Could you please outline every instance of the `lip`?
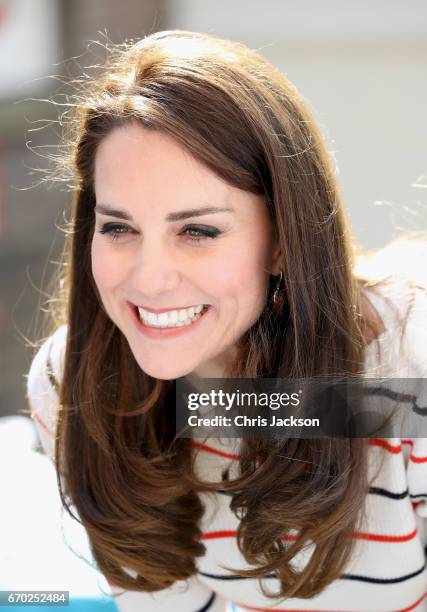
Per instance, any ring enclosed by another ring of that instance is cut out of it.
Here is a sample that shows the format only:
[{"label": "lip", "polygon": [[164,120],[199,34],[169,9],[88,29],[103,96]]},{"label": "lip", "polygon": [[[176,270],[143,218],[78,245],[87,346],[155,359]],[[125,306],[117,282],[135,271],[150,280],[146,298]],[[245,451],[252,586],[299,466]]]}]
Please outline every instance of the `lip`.
[{"label": "lip", "polygon": [[210,304],[204,314],[194,322],[188,325],[166,328],[157,328],[146,325],[138,316],[136,306],[128,302],[131,317],[138,331],[148,337],[158,339],[165,339],[180,336],[195,330],[200,326],[201,321],[207,317],[212,309]]},{"label": "lip", "polygon": [[180,306],[169,308],[163,308],[157,309],[146,307],[142,305],[138,304],[134,304],[130,302],[127,302],[134,308],[138,307],[142,308],[147,311],[156,314],[167,312],[174,310],[181,310],[190,308],[193,306],[197,306],[200,304],[195,304],[188,306]]}]

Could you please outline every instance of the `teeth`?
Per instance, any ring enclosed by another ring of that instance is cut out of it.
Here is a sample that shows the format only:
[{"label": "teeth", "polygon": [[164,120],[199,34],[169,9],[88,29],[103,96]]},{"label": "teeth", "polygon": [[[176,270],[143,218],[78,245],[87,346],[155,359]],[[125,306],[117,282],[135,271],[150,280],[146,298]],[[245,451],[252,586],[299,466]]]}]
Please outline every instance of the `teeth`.
[{"label": "teeth", "polygon": [[187,310],[183,309],[182,309],[178,311],[178,319],[180,322],[184,322],[186,319],[188,315],[187,314]]},{"label": "teeth", "polygon": [[174,312],[166,313],[168,315],[167,317],[167,321],[165,321],[169,324],[175,325],[178,321],[178,315],[177,311],[172,311]]},{"label": "teeth", "polygon": [[174,310],[162,313],[158,315],[149,311],[147,311],[142,308],[138,307],[139,317],[146,324],[153,327],[178,327],[191,324],[194,321],[200,318],[204,305],[198,305],[186,309]]},{"label": "teeth", "polygon": [[158,317],[157,321],[159,324],[159,325],[163,326],[167,324],[168,324],[168,313],[161,313]]}]

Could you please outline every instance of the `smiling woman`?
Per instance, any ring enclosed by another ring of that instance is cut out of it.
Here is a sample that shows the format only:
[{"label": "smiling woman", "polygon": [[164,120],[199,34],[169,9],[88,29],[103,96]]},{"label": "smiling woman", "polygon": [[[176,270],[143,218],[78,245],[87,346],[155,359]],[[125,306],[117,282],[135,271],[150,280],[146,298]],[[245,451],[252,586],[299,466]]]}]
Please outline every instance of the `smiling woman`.
[{"label": "smiling woman", "polygon": [[[425,440],[325,438],[243,439],[232,450],[215,438],[201,443],[176,436],[174,382],[179,378],[255,378],[332,376],[426,376],[427,297],[423,288],[391,276],[375,280],[355,273],[355,250],[336,181],[334,163],[309,112],[295,88],[261,56],[242,45],[191,32],[158,32],[136,43],[117,47],[101,74],[76,99],[75,133],[68,142],[70,167],[77,182],[56,296],[51,301],[54,329],[33,360],[27,384],[31,408],[46,449],[54,456],[63,505],[75,509],[89,536],[95,561],[117,592],[120,610],[224,610],[228,600],[240,609],[369,610],[414,609],[423,603],[426,579],[422,538],[415,525],[425,510]],[[403,455],[402,444],[411,444],[413,464]],[[410,497],[420,503],[415,514]],[[372,597],[382,602],[374,609]]]},{"label": "smiling woman", "polygon": [[[191,155],[187,150],[168,135],[131,124],[114,130],[100,143],[96,156],[94,184],[96,201],[113,203],[113,209],[97,205],[95,209],[97,220],[91,249],[92,272],[105,311],[127,339],[133,355],[144,372],[157,379],[171,380],[189,374],[212,378],[223,376],[226,364],[232,362],[232,350],[238,340],[259,318],[266,302],[269,274],[279,273],[279,250],[273,253],[273,227],[264,197],[232,186]],[[116,202],[123,205],[118,217],[129,219],[126,225],[111,222],[118,214]],[[216,205],[203,206],[207,201]]]}]

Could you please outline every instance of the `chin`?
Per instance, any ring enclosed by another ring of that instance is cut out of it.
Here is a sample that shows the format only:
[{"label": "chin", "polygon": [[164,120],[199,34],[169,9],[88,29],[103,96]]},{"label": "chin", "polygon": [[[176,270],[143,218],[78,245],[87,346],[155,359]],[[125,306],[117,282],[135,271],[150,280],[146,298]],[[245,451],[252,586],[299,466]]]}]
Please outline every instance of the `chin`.
[{"label": "chin", "polygon": [[139,363],[140,368],[148,375],[153,378],[161,380],[174,380],[178,378],[183,377],[187,375],[191,372],[192,368],[191,367],[185,368],[181,365],[182,366],[170,367],[172,366],[159,365],[157,368],[154,364]]}]

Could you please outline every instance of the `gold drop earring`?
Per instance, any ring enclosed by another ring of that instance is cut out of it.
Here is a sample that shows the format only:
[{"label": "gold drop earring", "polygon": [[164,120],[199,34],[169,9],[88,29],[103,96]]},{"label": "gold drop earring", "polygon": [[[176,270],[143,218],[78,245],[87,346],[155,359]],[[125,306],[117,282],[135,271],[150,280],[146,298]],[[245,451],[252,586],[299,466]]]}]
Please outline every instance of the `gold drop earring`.
[{"label": "gold drop earring", "polygon": [[278,281],[277,281],[275,289],[273,295],[273,302],[276,303],[277,303],[281,284],[283,277],[283,273],[281,269],[280,273]]}]

